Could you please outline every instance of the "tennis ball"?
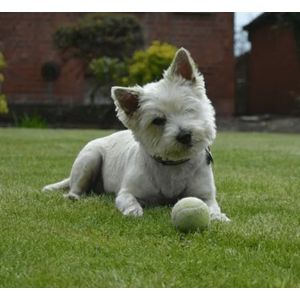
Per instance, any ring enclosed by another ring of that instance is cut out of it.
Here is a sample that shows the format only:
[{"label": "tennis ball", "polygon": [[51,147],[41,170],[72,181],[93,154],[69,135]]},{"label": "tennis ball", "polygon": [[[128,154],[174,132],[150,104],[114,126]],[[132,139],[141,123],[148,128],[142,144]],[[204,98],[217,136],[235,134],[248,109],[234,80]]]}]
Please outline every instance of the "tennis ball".
[{"label": "tennis ball", "polygon": [[207,205],[203,201],[198,198],[192,197],[186,197],[178,201],[173,208],[171,213],[171,217],[173,225],[180,231],[185,233],[189,232],[202,231],[208,227],[210,220],[209,210]]}]

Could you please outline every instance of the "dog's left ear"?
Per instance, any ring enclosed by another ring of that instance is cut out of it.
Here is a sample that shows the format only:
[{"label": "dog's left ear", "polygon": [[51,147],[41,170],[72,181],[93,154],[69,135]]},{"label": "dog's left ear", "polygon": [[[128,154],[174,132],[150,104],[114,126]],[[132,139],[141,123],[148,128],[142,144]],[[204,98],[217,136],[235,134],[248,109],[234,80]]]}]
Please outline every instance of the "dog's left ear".
[{"label": "dog's left ear", "polygon": [[184,79],[191,81],[195,81],[197,75],[197,71],[195,65],[195,64],[188,51],[184,48],[180,48],[176,53],[174,58],[170,66],[165,73],[165,77],[169,78],[170,79],[174,78],[174,76],[180,76]]},{"label": "dog's left ear", "polygon": [[127,115],[132,115],[138,108],[140,94],[137,88],[132,88],[116,87],[112,87],[111,91],[111,95],[114,101],[118,103],[115,104],[119,106]]}]

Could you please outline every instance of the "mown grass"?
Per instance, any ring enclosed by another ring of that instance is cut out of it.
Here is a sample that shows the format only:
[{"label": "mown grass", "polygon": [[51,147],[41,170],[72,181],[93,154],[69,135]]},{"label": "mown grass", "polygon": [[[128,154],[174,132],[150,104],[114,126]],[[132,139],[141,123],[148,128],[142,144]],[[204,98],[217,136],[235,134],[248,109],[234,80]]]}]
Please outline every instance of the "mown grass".
[{"label": "mown grass", "polygon": [[61,193],[45,194],[40,192],[42,186],[66,176],[77,153],[88,140],[111,133],[107,131],[80,130],[0,129],[0,287],[300,287],[300,180],[300,135],[237,133],[220,133],[213,148],[215,176],[218,190],[218,199],[223,209],[232,219],[231,224],[212,223],[207,232],[182,235],[171,226],[169,207],[146,209],[143,217],[138,219],[121,216],[114,206],[112,195],[90,196],[81,201],[71,202],[63,199]]}]

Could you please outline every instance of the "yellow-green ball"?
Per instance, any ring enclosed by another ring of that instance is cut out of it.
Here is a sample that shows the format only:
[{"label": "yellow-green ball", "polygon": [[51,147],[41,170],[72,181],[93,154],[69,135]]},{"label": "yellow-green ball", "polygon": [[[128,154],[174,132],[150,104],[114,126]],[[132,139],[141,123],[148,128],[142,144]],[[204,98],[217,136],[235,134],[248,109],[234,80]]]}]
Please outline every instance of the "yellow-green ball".
[{"label": "yellow-green ball", "polygon": [[189,232],[202,231],[208,227],[210,222],[210,218],[208,206],[201,200],[199,198],[191,197],[186,197],[178,201],[173,208],[171,213],[171,217],[173,225],[180,231],[185,233]]}]

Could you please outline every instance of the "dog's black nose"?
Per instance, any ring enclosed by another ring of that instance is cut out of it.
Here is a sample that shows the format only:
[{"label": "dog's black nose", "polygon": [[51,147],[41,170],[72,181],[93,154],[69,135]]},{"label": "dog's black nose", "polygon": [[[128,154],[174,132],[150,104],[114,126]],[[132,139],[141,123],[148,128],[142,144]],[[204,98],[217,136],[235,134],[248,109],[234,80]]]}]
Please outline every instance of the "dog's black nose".
[{"label": "dog's black nose", "polygon": [[185,145],[191,145],[192,137],[190,132],[188,131],[182,130],[184,131],[182,131],[177,135],[176,140],[181,143]]}]

